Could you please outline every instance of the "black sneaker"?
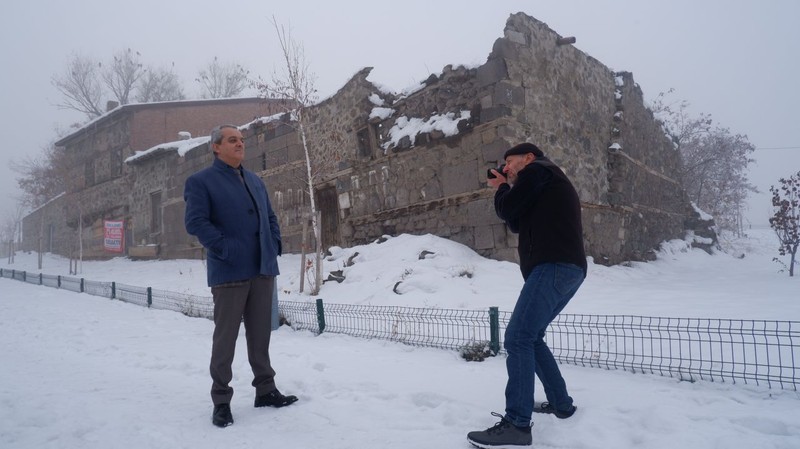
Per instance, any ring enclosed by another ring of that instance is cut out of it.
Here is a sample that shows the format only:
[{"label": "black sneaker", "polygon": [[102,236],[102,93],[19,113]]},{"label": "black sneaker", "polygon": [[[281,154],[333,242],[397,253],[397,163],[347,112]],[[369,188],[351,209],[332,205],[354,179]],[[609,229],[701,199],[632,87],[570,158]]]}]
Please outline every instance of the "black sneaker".
[{"label": "black sneaker", "polygon": [[269,406],[278,408],[290,405],[299,399],[293,395],[284,396],[276,389],[261,396],[256,396],[254,403],[254,407],[262,407]]},{"label": "black sneaker", "polygon": [[548,402],[543,402],[535,406],[534,405],[533,413],[553,414],[560,419],[565,419],[570,418],[574,414],[577,409],[577,407],[573,405],[566,410],[560,410],[556,409]]},{"label": "black sneaker", "polygon": [[214,405],[212,416],[212,422],[215,426],[223,428],[231,425],[234,423],[230,407],[230,405],[226,403]]},{"label": "black sneaker", "polygon": [[531,426],[521,427],[517,427],[505,419],[502,415],[492,412],[492,415],[500,418],[500,421],[485,431],[476,431],[468,433],[468,441],[473,445],[479,448],[492,449],[532,447]]}]

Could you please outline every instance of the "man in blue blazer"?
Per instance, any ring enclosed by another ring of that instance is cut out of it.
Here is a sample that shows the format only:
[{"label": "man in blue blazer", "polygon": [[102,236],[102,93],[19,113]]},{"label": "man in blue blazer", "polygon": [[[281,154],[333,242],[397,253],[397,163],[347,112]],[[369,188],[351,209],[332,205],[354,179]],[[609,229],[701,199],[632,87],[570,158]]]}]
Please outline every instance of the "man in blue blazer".
[{"label": "man in blue blazer", "polygon": [[296,396],[284,396],[277,390],[269,356],[273,288],[278,269],[277,258],[281,253],[281,237],[277,218],[271,206],[266,187],[258,176],[242,167],[245,146],[241,132],[234,125],[221,125],[211,131],[210,145],[215,157],[212,165],[189,177],[185,183],[184,198],[186,203],[185,226],[188,233],[197,237],[207,251],[207,276],[214,300],[214,328],[210,369],[212,380],[211,396],[214,406],[211,423],[222,428],[234,423],[230,407],[233,391],[229,384],[232,378],[232,364],[240,323],[244,321],[247,341],[248,357],[254,376],[252,384],[256,388],[255,407],[282,407],[297,402]]}]

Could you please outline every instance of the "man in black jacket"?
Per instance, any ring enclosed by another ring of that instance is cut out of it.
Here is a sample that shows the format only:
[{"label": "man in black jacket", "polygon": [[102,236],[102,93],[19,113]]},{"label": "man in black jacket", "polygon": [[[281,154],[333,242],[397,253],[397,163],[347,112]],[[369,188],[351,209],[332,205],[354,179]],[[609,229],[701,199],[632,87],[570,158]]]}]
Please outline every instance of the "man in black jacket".
[{"label": "man in black jacket", "polygon": [[[506,163],[502,173],[493,169],[495,177],[488,180],[489,185],[496,189],[494,202],[497,215],[504,220],[511,231],[519,234],[518,250],[521,270],[525,282],[505,332],[504,345],[507,355],[506,415],[495,414],[501,421],[485,431],[469,432],[468,439],[473,445],[483,448],[506,447],[527,447],[532,444],[531,429],[532,412],[551,413],[560,418],[569,418],[576,410],[554,357],[544,340],[545,331],[550,322],[559,314],[580,287],[586,275],[587,265],[583,243],[580,201],[574,187],[562,170],[548,159],[538,147],[530,143],[522,143],[511,148],[503,155]],[[536,375],[540,380],[548,400],[534,409],[534,383]]]}]

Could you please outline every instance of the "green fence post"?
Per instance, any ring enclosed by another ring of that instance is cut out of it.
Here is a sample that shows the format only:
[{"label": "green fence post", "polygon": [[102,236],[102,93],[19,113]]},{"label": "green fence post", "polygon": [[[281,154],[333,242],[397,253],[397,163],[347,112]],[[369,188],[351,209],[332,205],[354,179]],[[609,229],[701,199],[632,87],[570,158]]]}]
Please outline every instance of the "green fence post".
[{"label": "green fence post", "polygon": [[43,283],[43,276],[41,272],[39,275],[39,285],[42,285]]},{"label": "green fence post", "polygon": [[116,289],[115,282],[112,282],[111,285],[111,299],[115,299],[116,295]]},{"label": "green fence post", "polygon": [[27,273],[28,272],[24,271],[22,273],[23,282],[27,282]]},{"label": "green fence post", "polygon": [[320,297],[316,300],[317,312],[317,316],[319,328],[320,335],[324,330],[326,325],[325,324],[324,310],[323,301]]},{"label": "green fence post", "polygon": [[61,275],[58,275],[57,278],[57,288],[61,288]]},{"label": "green fence post", "polygon": [[490,331],[490,349],[495,355],[499,352],[500,348],[499,335],[499,311],[498,307],[489,307]]},{"label": "green fence post", "polygon": [[81,278],[80,281],[80,292],[83,293],[84,291],[84,278]]},{"label": "green fence post", "polygon": [[12,269],[12,275],[11,279],[14,280],[16,280],[16,270],[14,269]]},{"label": "green fence post", "polygon": [[148,308],[151,307],[152,303],[152,289],[151,287],[147,287],[147,302]]}]

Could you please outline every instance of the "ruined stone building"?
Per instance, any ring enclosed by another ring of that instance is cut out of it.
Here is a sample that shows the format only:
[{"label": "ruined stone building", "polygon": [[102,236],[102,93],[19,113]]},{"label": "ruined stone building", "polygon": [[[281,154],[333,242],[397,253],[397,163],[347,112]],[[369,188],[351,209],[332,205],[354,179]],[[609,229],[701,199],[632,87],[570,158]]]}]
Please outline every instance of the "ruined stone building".
[{"label": "ruined stone building", "polygon": [[[308,144],[319,173],[313,191],[322,216],[323,246],[348,246],[368,242],[385,235],[430,233],[460,242],[486,256],[515,261],[517,239],[493,213],[493,191],[485,182],[487,168],[498,166],[505,150],[518,142],[533,141],[572,178],[581,200],[587,252],[598,263],[608,264],[645,259],[662,240],[683,237],[685,220],[692,212],[678,179],[679,155],[643,102],[643,94],[630,73],[616,73],[537,20],[520,12],[509,17],[503,37],[497,40],[485,63],[478,67],[446,66],[441,74],[432,75],[415,90],[400,94],[385,92],[368,80],[369,68],[359,71],[336,94],[306,110]],[[188,176],[211,163],[212,155],[207,142],[153,144],[148,150],[126,160],[127,181],[117,189],[112,184],[87,201],[98,211],[118,211],[112,215],[126,217],[134,233],[131,247],[157,247],[151,253],[166,258],[202,257],[202,247],[183,230],[183,183]],[[246,167],[261,175],[271,193],[273,206],[281,222],[284,252],[299,252],[303,224],[309,212],[305,160],[297,128],[288,115],[265,115],[265,119],[240,121],[246,142]],[[107,164],[119,171],[119,157],[110,164],[96,162],[94,172],[104,173]],[[68,145],[93,134],[89,130],[80,136],[69,136]],[[230,116],[220,122],[235,121]]]}]

